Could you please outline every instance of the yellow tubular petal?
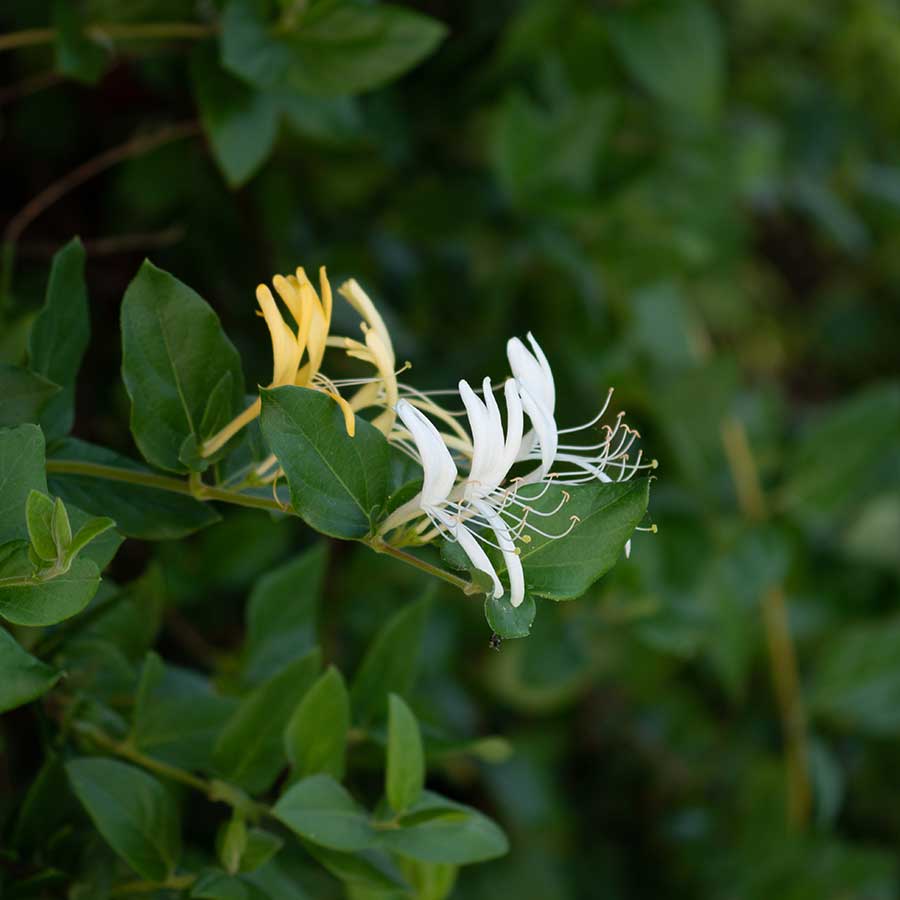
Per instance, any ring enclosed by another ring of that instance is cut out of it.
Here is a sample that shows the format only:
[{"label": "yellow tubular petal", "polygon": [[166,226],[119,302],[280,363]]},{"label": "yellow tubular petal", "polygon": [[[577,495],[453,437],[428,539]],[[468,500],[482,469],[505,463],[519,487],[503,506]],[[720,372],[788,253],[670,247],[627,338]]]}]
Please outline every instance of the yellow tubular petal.
[{"label": "yellow tubular petal", "polygon": [[273,276],[273,284],[275,288],[282,300],[288,308],[299,330],[302,321],[303,313],[303,305],[298,286],[292,282],[293,280],[280,275]]},{"label": "yellow tubular petal", "polygon": [[399,393],[395,365],[395,360],[392,350],[385,346],[379,334],[373,328],[366,333],[366,343],[372,354],[374,362],[383,383],[385,395],[385,409],[372,423],[386,435],[389,434],[394,424],[396,418],[394,408],[399,398]]},{"label": "yellow tubular petal", "polygon": [[326,331],[330,329],[330,324],[332,312],[332,293],[325,267],[321,266],[319,272],[321,302],[326,321]]},{"label": "yellow tubular petal", "polygon": [[350,406],[355,412],[366,408],[376,403],[379,395],[381,385],[377,381],[361,386],[350,399]]},{"label": "yellow tubular petal", "polygon": [[273,386],[293,382],[301,351],[298,347],[292,331],[284,321],[269,288],[265,285],[258,285],[256,292],[256,296],[269,330],[273,349]]},{"label": "yellow tubular petal", "polygon": [[353,307],[368,324],[372,328],[376,331],[384,344],[393,356],[394,353],[390,335],[384,321],[371,300],[355,279],[350,279],[339,288],[339,292]]},{"label": "yellow tubular petal", "polygon": [[354,438],[355,434],[355,416],[353,410],[350,405],[345,399],[335,392],[325,389],[320,389],[324,393],[333,399],[339,406],[344,416],[345,423],[345,427],[349,436]]}]

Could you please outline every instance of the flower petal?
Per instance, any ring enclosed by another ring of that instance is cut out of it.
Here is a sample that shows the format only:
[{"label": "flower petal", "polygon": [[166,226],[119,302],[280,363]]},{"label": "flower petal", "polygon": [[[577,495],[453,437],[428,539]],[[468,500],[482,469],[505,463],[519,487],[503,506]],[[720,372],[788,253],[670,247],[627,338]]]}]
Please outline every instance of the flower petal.
[{"label": "flower petal", "polygon": [[430,510],[446,500],[453,486],[457,476],[456,466],[449,451],[436,428],[427,417],[405,400],[400,400],[396,406],[396,412],[412,436],[420,457],[424,475],[420,506],[426,510]]},{"label": "flower petal", "polygon": [[500,515],[487,503],[483,501],[476,501],[474,505],[485,518],[495,535],[506,565],[510,581],[510,602],[513,607],[518,607],[524,599],[525,590],[523,566],[507,524]]},{"label": "flower petal", "polygon": [[526,481],[532,480],[536,477],[543,478],[548,474],[556,457],[558,446],[558,433],[555,421],[550,413],[540,404],[536,402],[524,385],[520,383],[519,389],[523,407],[531,420],[537,436],[541,457],[541,464],[535,471],[526,477]]},{"label": "flower petal", "polygon": [[555,387],[553,377],[544,355],[536,341],[532,340],[532,344],[540,354],[539,358],[532,354],[518,337],[509,339],[507,346],[507,356],[513,375],[537,403],[544,407],[550,417],[555,411]]},{"label": "flower petal", "polygon": [[272,294],[267,286],[262,284],[257,287],[256,296],[270,333],[273,351],[273,371],[272,386],[276,386],[293,383],[302,352],[292,331],[284,320]]},{"label": "flower petal", "polygon": [[494,567],[483,548],[469,529],[456,518],[445,510],[436,509],[431,512],[448,530],[458,542],[461,548],[475,568],[488,574],[494,585],[493,595],[495,599],[503,595],[504,589]]}]

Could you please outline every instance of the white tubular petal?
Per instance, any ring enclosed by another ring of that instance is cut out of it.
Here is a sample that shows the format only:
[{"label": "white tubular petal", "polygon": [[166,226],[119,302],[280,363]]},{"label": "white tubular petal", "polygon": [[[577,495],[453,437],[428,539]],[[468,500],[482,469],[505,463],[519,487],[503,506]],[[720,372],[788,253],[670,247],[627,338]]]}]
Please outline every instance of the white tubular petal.
[{"label": "white tubular petal", "polygon": [[544,380],[545,395],[537,397],[538,401],[542,403],[553,413],[555,409],[555,384],[552,370],[546,357],[540,346],[531,332],[527,332],[527,337],[536,358],[542,371]]},{"label": "white tubular petal", "polygon": [[518,456],[523,446],[523,406],[515,380],[511,378],[505,382],[504,390],[507,412],[507,433],[500,473],[497,481],[498,485],[506,475]]},{"label": "white tubular petal", "polygon": [[473,442],[473,456],[468,481],[465,491],[466,498],[480,494],[487,483],[487,478],[490,474],[492,443],[490,417],[486,407],[465,380],[460,380],[459,385],[459,392],[467,413]]},{"label": "white tubular petal", "polygon": [[395,407],[397,413],[412,436],[421,459],[424,476],[420,505],[427,509],[445,501],[453,486],[457,476],[457,470],[450,453],[432,422],[405,400],[400,400]]},{"label": "white tubular petal", "polygon": [[631,548],[631,540],[629,539],[626,543],[624,548],[626,560],[630,558]]},{"label": "white tubular petal", "polygon": [[507,355],[511,370],[516,379],[531,395],[533,399],[547,410],[551,417],[555,409],[555,388],[553,378],[545,358],[543,363],[528,350],[519,338],[511,338],[507,344]]},{"label": "white tubular petal", "polygon": [[529,416],[536,432],[541,454],[541,465],[538,471],[541,478],[547,475],[556,457],[558,446],[558,433],[555,421],[550,413],[534,399],[524,386],[520,382],[519,389],[524,410]]},{"label": "white tubular petal", "polygon": [[500,598],[504,592],[503,586],[487,554],[469,529],[445,510],[433,509],[432,513],[450,532],[456,539],[468,558],[475,568],[488,574],[493,582],[494,588],[493,594],[494,598]]},{"label": "white tubular petal", "polygon": [[475,506],[484,517],[494,532],[505,562],[510,581],[510,602],[513,607],[517,607],[523,602],[525,590],[523,568],[519,555],[515,550],[515,545],[507,524],[500,515],[486,503],[476,501]]}]

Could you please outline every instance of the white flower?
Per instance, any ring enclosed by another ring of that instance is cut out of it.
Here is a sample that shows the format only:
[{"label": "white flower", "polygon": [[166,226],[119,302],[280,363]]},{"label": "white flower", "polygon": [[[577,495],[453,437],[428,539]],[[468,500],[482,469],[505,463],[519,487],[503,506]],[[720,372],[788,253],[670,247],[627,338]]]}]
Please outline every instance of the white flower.
[{"label": "white flower", "polygon": [[656,468],[656,460],[642,465],[642,451],[631,461],[629,450],[640,433],[623,423],[624,412],[618,415],[614,426],[602,425],[605,437],[593,444],[566,444],[560,442],[560,436],[579,432],[596,426],[608,409],[613,391],[609,391],[602,408],[590,421],[572,428],[558,429],[555,423],[555,383],[549,364],[537,341],[529,332],[527,336],[533,352],[529,351],[518,338],[511,338],[507,345],[507,356],[522,397],[524,407],[534,427],[533,432],[524,439],[520,459],[541,459],[539,479],[551,477],[558,483],[574,485],[596,480],[607,482],[628,480],[642,468]]},{"label": "white flower", "polygon": [[[460,382],[459,388],[469,419],[473,443],[472,463],[468,477],[453,489],[457,475],[456,465],[441,435],[429,419],[406,400],[399,401],[395,410],[415,443],[415,454],[423,467],[423,489],[410,504],[419,508],[445,537],[458,543],[476,569],[486,572],[492,580],[495,599],[504,595],[504,587],[481,542],[497,547],[503,556],[510,582],[510,603],[516,608],[524,600],[524,575],[513,533],[501,514],[509,500],[510,493],[499,488],[519,452],[522,437],[523,419],[522,404],[515,384],[510,378],[504,387],[507,409],[507,428],[505,436],[501,415],[488,378],[484,380],[484,400],[480,399],[465,381]],[[489,529],[497,540],[495,544],[467,525]]]}]

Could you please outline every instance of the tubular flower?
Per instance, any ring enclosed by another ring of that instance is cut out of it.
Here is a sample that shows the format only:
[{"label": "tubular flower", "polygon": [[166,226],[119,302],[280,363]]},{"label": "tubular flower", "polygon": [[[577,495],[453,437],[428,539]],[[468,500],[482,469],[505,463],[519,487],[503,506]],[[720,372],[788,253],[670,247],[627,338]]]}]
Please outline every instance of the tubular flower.
[{"label": "tubular flower", "polygon": [[[581,485],[593,480],[604,482],[628,480],[641,469],[655,468],[656,460],[642,464],[640,451],[632,462],[628,453],[639,433],[625,425],[621,413],[613,426],[604,425],[602,439],[594,443],[570,444],[560,442],[560,436],[595,427],[606,413],[612,396],[611,390],[599,414],[577,428],[559,429],[555,421],[556,391],[552,370],[538,342],[528,333],[528,345],[514,337],[506,345],[512,376],[503,385],[506,408],[506,428],[489,378],[484,379],[481,391],[476,391],[464,380],[457,386],[464,411],[455,413],[438,405],[432,396],[402,385],[405,396],[395,405],[400,422],[388,438],[423,466],[424,478],[422,493],[394,511],[381,528],[384,534],[424,514],[424,518],[406,537],[423,544],[439,534],[458,543],[473,564],[492,578],[494,598],[502,596],[503,587],[483,543],[500,550],[509,576],[511,605],[518,606],[524,598],[524,576],[517,543],[528,544],[534,533],[551,540],[566,536],[578,524],[578,516],[570,516],[570,525],[562,534],[551,534],[534,525],[536,519],[555,516],[570,499],[564,488],[555,509],[539,509],[536,503],[553,486]],[[537,462],[524,476],[509,478],[510,470],[518,463]],[[468,461],[468,474],[459,478],[457,461]],[[469,434],[456,419],[464,413],[468,421]],[[447,428],[440,432],[426,413]],[[532,484],[539,489],[519,492],[526,484]],[[523,420],[527,414],[531,427],[526,433]]]},{"label": "tubular flower", "polygon": [[388,436],[394,427],[396,417],[395,408],[399,395],[396,366],[396,358],[390,335],[384,321],[372,301],[355,279],[350,279],[339,288],[339,292],[363,319],[360,325],[364,338],[363,342],[346,336],[329,338],[329,345],[343,348],[349,357],[361,360],[373,366],[377,372],[377,377],[362,384],[350,400],[350,406],[355,411],[377,406],[384,406],[383,410],[372,420],[372,424]]},{"label": "tubular flower", "polygon": [[[332,305],[332,294],[325,268],[320,266],[319,275],[320,289],[317,293],[302,267],[297,267],[295,274],[274,276],[272,283],[278,296],[291,315],[293,326],[286,321],[272,292],[266,284],[260,284],[256,290],[256,298],[270,334],[272,344],[273,372],[269,387],[296,385],[318,389],[329,395],[341,408],[348,434],[353,437],[355,430],[354,412],[349,403],[320,371],[330,328]],[[258,397],[240,414],[203,445],[203,456],[210,456],[218,450],[240,430],[256,418],[261,411],[261,401]]]},{"label": "tubular flower", "polygon": [[[507,357],[523,398],[523,404],[534,427],[524,441],[519,460],[540,459],[540,464],[526,480],[540,480],[551,476],[558,484],[577,485],[596,480],[607,482],[630,480],[639,470],[657,467],[656,459],[642,464],[643,451],[639,450],[632,463],[629,451],[640,433],[623,423],[624,412],[617,416],[614,426],[603,425],[604,437],[598,442],[586,444],[560,443],[560,435],[573,434],[594,427],[607,412],[613,393],[611,388],[601,409],[590,421],[572,428],[557,429],[554,418],[555,404],[555,384],[551,368],[540,346],[529,332],[527,337],[532,349],[528,350],[519,338],[509,339],[507,346]],[[625,544],[626,557],[630,555],[631,542]]]},{"label": "tubular flower", "polygon": [[490,529],[496,538],[510,577],[510,603],[519,606],[524,598],[524,575],[514,540],[507,523],[500,515],[503,505],[496,495],[499,484],[506,475],[505,460],[510,457],[510,465],[521,440],[521,407],[514,384],[510,381],[506,390],[509,423],[505,440],[499,410],[491,392],[489,379],[485,379],[485,392],[493,404],[482,403],[466,382],[460,382],[460,390],[472,418],[475,449],[470,477],[456,487],[457,468],[442,436],[428,418],[407,400],[399,400],[396,411],[414,443],[414,455],[423,467],[423,489],[408,505],[400,516],[421,511],[444,538],[458,543],[475,568],[488,574],[493,584],[493,597],[498,598],[504,595],[504,587],[481,542],[491,544],[484,536],[470,528],[467,522]]}]

